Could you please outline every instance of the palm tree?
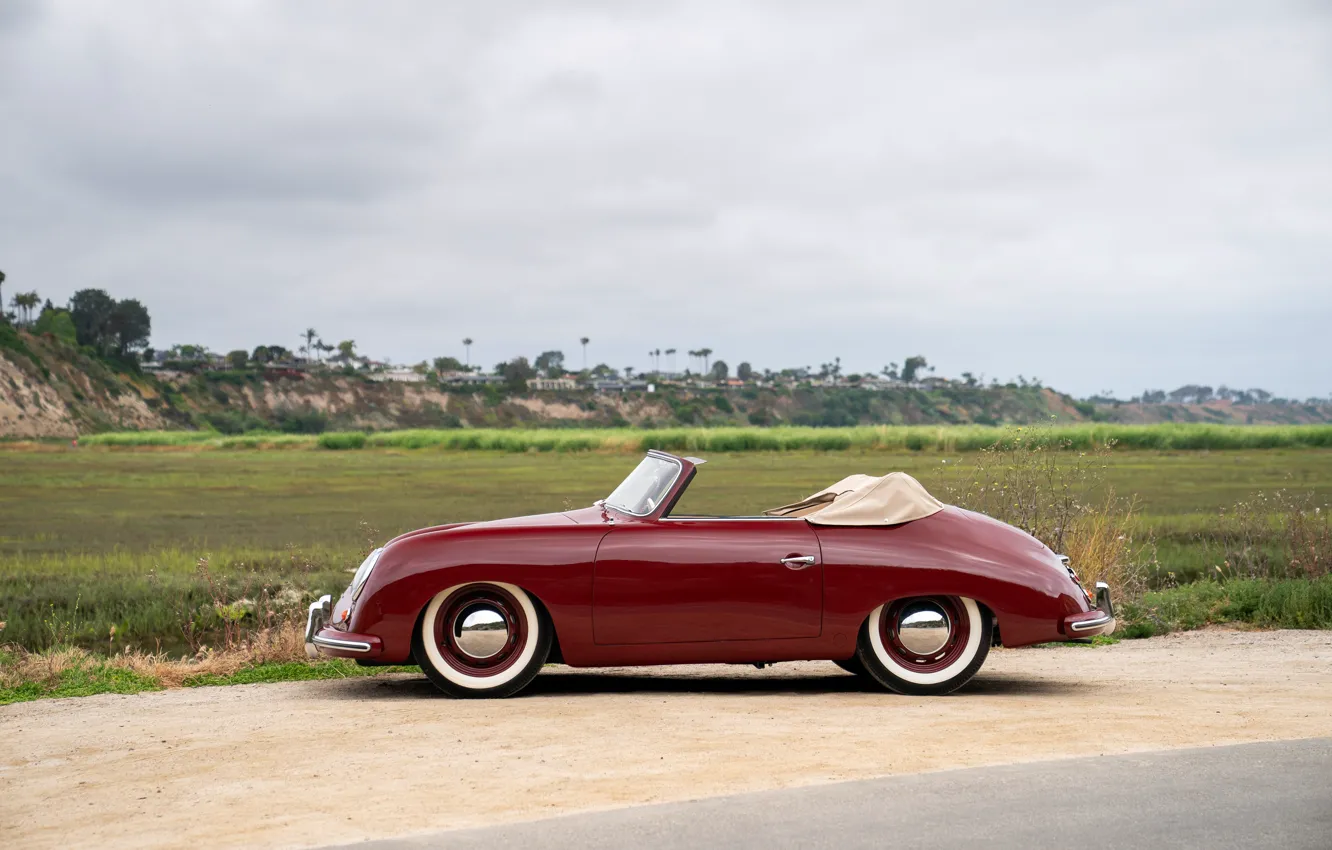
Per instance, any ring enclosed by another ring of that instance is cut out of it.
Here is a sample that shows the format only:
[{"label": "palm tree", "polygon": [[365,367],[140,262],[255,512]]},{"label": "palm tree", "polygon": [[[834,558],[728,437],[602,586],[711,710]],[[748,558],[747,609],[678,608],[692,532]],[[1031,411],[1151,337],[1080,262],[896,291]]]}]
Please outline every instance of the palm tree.
[{"label": "palm tree", "polygon": [[304,332],[303,337],[305,340],[305,346],[301,349],[306,353],[307,359],[312,350],[313,341],[318,337],[318,333],[315,329],[311,327]]},{"label": "palm tree", "polygon": [[16,293],[11,300],[11,306],[14,308],[16,315],[21,312],[23,317],[22,324],[31,325],[32,321],[31,316],[32,309],[40,303],[40,299],[36,291],[27,293]]},{"label": "palm tree", "polygon": [[24,310],[25,320],[25,324],[31,325],[33,322],[32,314],[34,309],[39,305],[41,301],[40,297],[36,291],[32,291],[25,294],[16,295],[15,299],[20,307]]},{"label": "palm tree", "polygon": [[709,348],[703,348],[699,350],[698,354],[704,361],[704,366],[703,373],[707,375],[708,369],[708,363],[710,356],[713,352],[713,350]]},{"label": "palm tree", "polygon": [[665,348],[665,353],[670,360],[670,369],[673,374],[675,369],[675,365],[674,356],[676,352],[676,348]]},{"label": "palm tree", "polygon": [[634,370],[633,366],[626,366],[624,370],[626,381],[631,380]]},{"label": "palm tree", "polygon": [[465,347],[465,364],[470,370],[470,348],[473,343],[473,339],[469,337],[465,337],[462,341]]},{"label": "palm tree", "polygon": [[585,336],[580,338],[580,343],[582,347],[583,370],[586,371],[587,367],[587,359],[586,355],[587,351],[587,346],[590,341],[588,337]]},{"label": "palm tree", "polygon": [[6,275],[0,270],[0,319],[3,319],[2,311],[3,309],[3,301],[2,288]]}]

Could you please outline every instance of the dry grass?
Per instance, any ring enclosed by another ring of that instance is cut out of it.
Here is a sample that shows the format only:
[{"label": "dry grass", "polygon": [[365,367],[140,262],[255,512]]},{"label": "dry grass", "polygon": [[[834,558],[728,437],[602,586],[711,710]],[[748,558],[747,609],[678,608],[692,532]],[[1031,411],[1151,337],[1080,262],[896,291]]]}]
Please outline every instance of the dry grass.
[{"label": "dry grass", "polygon": [[1074,519],[1067,534],[1064,549],[1085,585],[1089,587],[1102,580],[1110,584],[1115,599],[1124,600],[1138,599],[1147,589],[1149,571],[1155,567],[1154,547],[1150,541],[1134,542],[1134,505],[1111,494],[1106,497],[1105,504]]},{"label": "dry grass", "polygon": [[56,688],[73,674],[95,671],[100,674],[121,671],[164,688],[182,687],[189,680],[203,676],[230,677],[243,670],[266,664],[306,661],[303,625],[292,619],[274,628],[257,631],[227,648],[213,649],[205,646],[192,658],[172,659],[167,654],[125,651],[111,655],[100,655],[83,648],[64,646],[40,652],[31,652],[15,646],[6,646],[0,656],[0,690],[32,684],[47,690]]},{"label": "dry grass", "polygon": [[1058,553],[1066,554],[1085,585],[1106,580],[1117,599],[1137,599],[1147,588],[1148,574],[1155,564],[1155,550],[1150,540],[1134,541],[1135,502],[1119,497],[1106,479],[1107,460],[1113,444],[1092,452],[1078,452],[1052,438],[1047,428],[1016,429],[1013,441],[978,453],[964,480],[945,486],[946,501],[983,513],[1027,531]]}]

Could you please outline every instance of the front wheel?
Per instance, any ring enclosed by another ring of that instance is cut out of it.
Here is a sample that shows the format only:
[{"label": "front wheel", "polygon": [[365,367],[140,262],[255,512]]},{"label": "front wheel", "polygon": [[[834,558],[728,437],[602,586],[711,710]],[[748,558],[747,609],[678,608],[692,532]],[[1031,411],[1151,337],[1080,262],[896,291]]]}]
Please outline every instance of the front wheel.
[{"label": "front wheel", "polygon": [[861,630],[857,655],[868,674],[882,685],[898,693],[917,696],[946,694],[956,690],[972,679],[988,655],[993,622],[989,611],[972,599],[952,596],[913,597],[886,603],[873,610]]},{"label": "front wheel", "polygon": [[527,592],[511,584],[495,582],[458,585],[440,592],[428,603],[414,638],[414,654],[429,679],[444,693],[461,698],[503,698],[519,692],[535,678],[550,653],[554,630]]}]

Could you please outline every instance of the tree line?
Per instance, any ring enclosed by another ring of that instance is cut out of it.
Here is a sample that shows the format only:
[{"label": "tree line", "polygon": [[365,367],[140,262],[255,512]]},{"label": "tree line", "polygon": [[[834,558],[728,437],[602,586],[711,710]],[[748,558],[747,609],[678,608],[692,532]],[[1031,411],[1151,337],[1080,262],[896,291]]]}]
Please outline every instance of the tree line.
[{"label": "tree line", "polygon": [[[159,356],[149,345],[152,326],[149,310],[137,299],[116,299],[102,289],[90,288],[76,291],[62,308],[42,299],[36,291],[17,292],[10,299],[11,312],[0,314],[0,319],[39,334],[45,334],[82,347],[101,358],[132,364]],[[742,361],[733,372],[739,381],[820,381],[855,385],[878,376],[905,385],[917,385],[935,370],[923,355],[914,355],[885,366],[877,373],[843,375],[840,357],[821,365],[761,371]],[[232,369],[293,363],[299,360],[350,367],[371,365],[357,353],[354,339],[328,344],[312,326],[298,336],[303,343],[294,350],[279,344],[258,345],[251,351],[240,349],[227,353],[222,360]],[[531,361],[523,355],[495,364],[494,371],[512,391],[525,391],[531,378],[572,376],[592,380],[633,380],[637,371],[632,365],[617,369],[601,362],[588,369],[587,353],[591,338],[579,337],[582,354],[582,369],[568,369],[563,351],[544,350]],[[1205,404],[1218,401],[1244,405],[1300,403],[1275,396],[1264,389],[1188,384],[1171,391],[1149,390],[1126,401],[1105,393],[1085,399],[1091,404]],[[685,352],[689,360],[683,376],[723,383],[733,374],[726,360],[712,360],[713,348],[703,347]],[[463,337],[464,361],[448,355],[413,366],[418,372],[442,374],[476,371],[470,360],[473,338]],[[649,349],[650,371],[637,373],[640,379],[675,374],[677,348]],[[185,364],[206,362],[213,357],[204,345],[175,345],[160,356],[164,361]],[[991,378],[990,387],[1042,388],[1041,379],[1020,377],[1003,385]],[[962,371],[959,383],[967,387],[984,387],[984,378]],[[0,270],[0,306],[6,277]],[[1324,399],[1310,399],[1305,403],[1323,403]]]},{"label": "tree line", "polygon": [[[84,347],[99,358],[136,363],[141,352],[147,348],[151,333],[151,317],[146,307],[136,299],[115,299],[102,289],[90,288],[75,292],[64,307],[58,307],[48,298],[43,304],[36,290],[13,294],[10,303],[14,311],[4,316],[6,321],[39,334],[48,334],[64,341]],[[6,277],[0,271],[0,286]],[[33,317],[39,303],[42,309]]]}]

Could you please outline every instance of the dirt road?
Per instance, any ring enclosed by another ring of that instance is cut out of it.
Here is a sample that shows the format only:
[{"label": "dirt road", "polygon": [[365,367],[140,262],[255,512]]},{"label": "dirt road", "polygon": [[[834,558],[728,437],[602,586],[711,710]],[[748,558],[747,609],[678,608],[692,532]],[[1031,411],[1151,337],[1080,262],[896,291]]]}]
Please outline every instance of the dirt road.
[{"label": "dirt road", "polygon": [[93,843],[102,847],[314,845],[383,837],[639,803],[949,768],[1190,746],[1332,735],[1332,633],[1208,631],[1095,648],[1068,647],[996,651],[968,690],[947,698],[904,698],[867,689],[829,663],[784,664],[774,668],[702,667],[583,671],[554,668],[540,676],[527,697],[501,702],[447,700],[417,677],[213,688],[30,703],[0,708],[0,833],[18,847],[55,847]]}]

